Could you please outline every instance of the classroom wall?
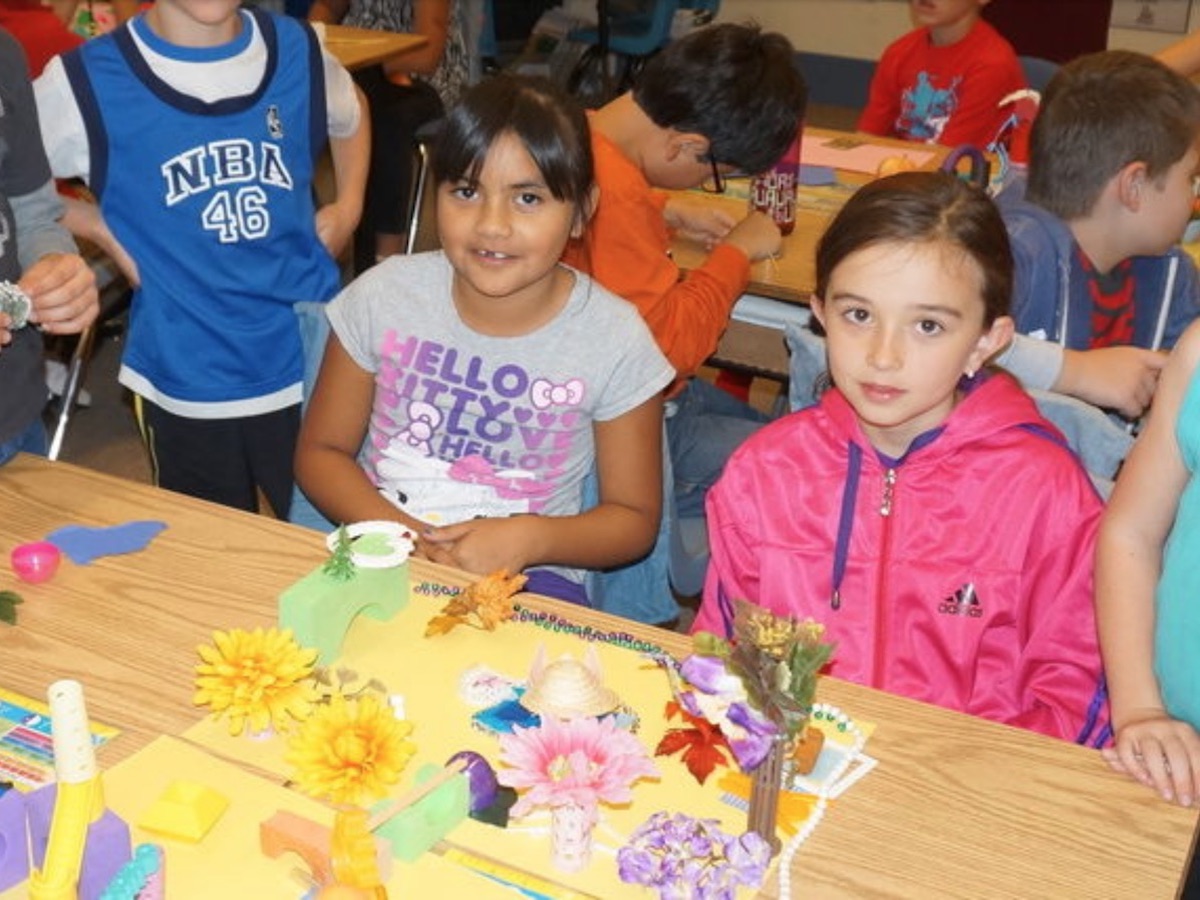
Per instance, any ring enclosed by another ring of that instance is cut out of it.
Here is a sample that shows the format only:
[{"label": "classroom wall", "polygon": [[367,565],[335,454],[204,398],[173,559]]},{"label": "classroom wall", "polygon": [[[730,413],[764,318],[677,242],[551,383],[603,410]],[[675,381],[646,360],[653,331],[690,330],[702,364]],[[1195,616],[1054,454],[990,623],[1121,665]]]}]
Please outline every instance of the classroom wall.
[{"label": "classroom wall", "polygon": [[[800,51],[863,59],[877,59],[885,46],[911,27],[906,0],[723,0],[718,19],[724,21],[742,21],[752,18],[766,28],[786,34]],[[1152,53],[1178,39],[1179,35],[1119,28],[1111,28],[1108,47]],[[1194,4],[1190,14],[1189,28],[1200,28],[1200,4]]]}]

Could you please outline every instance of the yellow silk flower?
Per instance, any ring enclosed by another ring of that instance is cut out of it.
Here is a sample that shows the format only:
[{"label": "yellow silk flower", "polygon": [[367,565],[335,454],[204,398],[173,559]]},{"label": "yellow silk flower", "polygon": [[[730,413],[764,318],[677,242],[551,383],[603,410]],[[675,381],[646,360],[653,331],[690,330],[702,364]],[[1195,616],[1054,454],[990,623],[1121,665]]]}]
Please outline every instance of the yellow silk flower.
[{"label": "yellow silk flower", "polygon": [[406,739],[412,732],[412,724],[396,719],[392,709],[370,694],[351,701],[335,694],[329,704],[317,709],[290,740],[285,760],[295,768],[297,786],[307,794],[336,803],[358,804],[370,802],[384,795],[389,786],[396,783],[417,747]]},{"label": "yellow silk flower", "polygon": [[251,731],[261,731],[270,726],[280,731],[286,730],[293,719],[302,720],[309,712],[318,694],[310,679],[318,650],[299,647],[290,629],[281,630],[273,627],[265,630],[260,627],[251,632],[240,629],[213,632],[214,645],[202,645],[197,648],[202,662],[196,666],[196,692],[192,700],[196,706],[208,706],[216,717],[229,714],[229,730],[232,735],[240,735],[248,723]]}]

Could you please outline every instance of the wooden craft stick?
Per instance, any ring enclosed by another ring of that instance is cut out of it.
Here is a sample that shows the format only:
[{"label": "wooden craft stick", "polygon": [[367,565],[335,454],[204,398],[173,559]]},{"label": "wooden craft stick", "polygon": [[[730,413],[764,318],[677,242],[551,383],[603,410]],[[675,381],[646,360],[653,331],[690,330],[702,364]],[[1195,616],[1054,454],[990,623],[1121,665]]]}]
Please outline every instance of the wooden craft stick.
[{"label": "wooden craft stick", "polygon": [[466,764],[465,760],[456,760],[430,779],[412,788],[389,805],[378,812],[367,821],[367,831],[374,831],[389,820],[459,774],[465,772]]},{"label": "wooden craft stick", "polygon": [[[173,738],[223,762],[230,764],[252,775],[284,788],[291,788],[293,784],[291,780],[274,771],[227,754],[199,742],[185,735],[181,734],[173,736]],[[336,808],[331,804],[317,800],[330,808]]]}]

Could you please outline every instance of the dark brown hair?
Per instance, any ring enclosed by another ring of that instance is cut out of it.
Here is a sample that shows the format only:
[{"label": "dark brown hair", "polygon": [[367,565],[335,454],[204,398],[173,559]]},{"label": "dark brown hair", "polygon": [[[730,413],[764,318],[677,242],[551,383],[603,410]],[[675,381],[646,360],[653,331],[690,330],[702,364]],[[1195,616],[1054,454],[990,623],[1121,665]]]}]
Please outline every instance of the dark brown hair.
[{"label": "dark brown hair", "polygon": [[1076,219],[1090,213],[1105,186],[1126,164],[1144,162],[1150,179],[1157,179],[1184,157],[1200,135],[1200,92],[1187,80],[1150,56],[1130,51],[1113,50],[1082,56],[1061,68],[1048,85],[1032,129],[1027,194],[1028,199],[1063,219]]},{"label": "dark brown hair", "polygon": [[647,63],[634,86],[633,97],[638,106],[659,127],[703,135],[709,140],[712,159],[756,174],[768,168],[782,156],[795,136],[805,114],[808,89],[795,63],[795,49],[786,37],[778,33],[761,31],[757,26],[726,23],[706,26],[670,43]]},{"label": "dark brown hair", "polygon": [[531,156],[555,199],[573,204],[578,211],[580,221],[586,221],[590,214],[591,190],[594,178],[590,134],[585,114],[576,101],[547,79],[501,74],[489,78],[472,87],[447,115],[433,150],[431,169],[437,184],[460,181],[477,182],[488,153],[497,139],[506,133],[516,136]]},{"label": "dark brown hair", "polygon": [[867,247],[884,243],[942,243],[959,248],[979,266],[983,276],[984,327],[989,327],[997,318],[1008,315],[1012,288],[1013,259],[1006,229],[994,204],[985,193],[947,172],[905,172],[876,180],[858,190],[836,216],[820,240],[816,253],[816,295],[825,297],[833,270],[848,256]]}]

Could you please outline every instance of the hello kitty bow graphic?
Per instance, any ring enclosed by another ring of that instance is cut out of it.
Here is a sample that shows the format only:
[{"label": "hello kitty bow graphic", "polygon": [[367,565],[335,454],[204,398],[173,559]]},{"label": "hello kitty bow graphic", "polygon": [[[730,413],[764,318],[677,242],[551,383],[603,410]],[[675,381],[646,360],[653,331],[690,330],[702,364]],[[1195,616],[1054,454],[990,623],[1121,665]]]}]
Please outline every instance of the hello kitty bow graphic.
[{"label": "hello kitty bow graphic", "polygon": [[427,456],[433,456],[431,440],[442,420],[442,413],[438,408],[426,402],[413,400],[408,406],[409,426],[399,433],[396,439]]},{"label": "hello kitty bow graphic", "polygon": [[572,379],[562,384],[555,384],[545,379],[534,379],[530,386],[530,397],[532,405],[537,409],[542,410],[554,405],[577,405],[582,402],[584,393],[584,382],[580,379]]}]

